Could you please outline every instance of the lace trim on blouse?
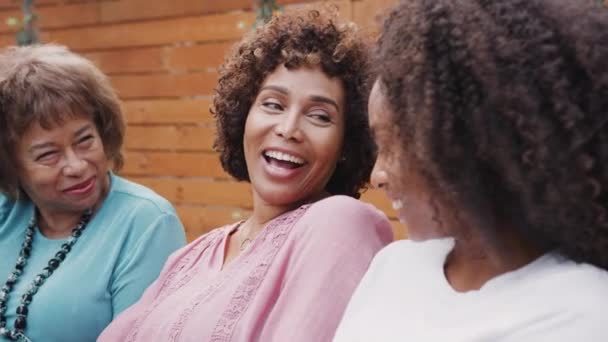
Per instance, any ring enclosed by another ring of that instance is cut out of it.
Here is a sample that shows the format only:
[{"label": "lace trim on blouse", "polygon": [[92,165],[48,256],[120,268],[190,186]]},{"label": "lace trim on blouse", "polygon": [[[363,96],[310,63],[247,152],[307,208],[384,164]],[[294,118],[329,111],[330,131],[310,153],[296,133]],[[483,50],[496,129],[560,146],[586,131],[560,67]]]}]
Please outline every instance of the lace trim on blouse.
[{"label": "lace trim on blouse", "polygon": [[269,267],[279,250],[283,245],[294,223],[308,210],[309,204],[299,208],[285,216],[276,219],[264,230],[262,238],[265,241],[270,240],[272,247],[262,257],[252,272],[250,273],[245,281],[241,283],[234,294],[228,307],[223,313],[216,326],[210,340],[212,342],[224,342],[230,341],[235,327],[242,315],[246,310],[265,276]]},{"label": "lace trim on blouse", "polygon": [[[230,341],[237,323],[248,307],[264,278],[270,265],[285,241],[294,224],[306,211],[310,205],[304,205],[297,209],[278,217],[269,223],[258,238],[264,242],[270,241],[272,249],[253,251],[252,255],[238,261],[246,264],[254,260],[257,264],[246,278],[239,286],[233,295],[229,305],[222,314],[211,336],[210,342],[225,342]],[[222,230],[218,230],[186,254],[174,268],[164,281],[157,297],[152,304],[136,321],[126,341],[135,341],[140,327],[145,318],[169,295],[188,283],[198,272],[199,266],[187,271],[178,279],[174,279],[200,255],[201,251],[212,245],[218,244],[223,237]],[[234,272],[223,272],[211,282],[204,291],[197,295],[188,308],[184,309],[180,315],[178,321],[173,324],[168,341],[175,342],[179,341],[184,326],[200,305],[206,303],[218,289],[231,279]]]}]

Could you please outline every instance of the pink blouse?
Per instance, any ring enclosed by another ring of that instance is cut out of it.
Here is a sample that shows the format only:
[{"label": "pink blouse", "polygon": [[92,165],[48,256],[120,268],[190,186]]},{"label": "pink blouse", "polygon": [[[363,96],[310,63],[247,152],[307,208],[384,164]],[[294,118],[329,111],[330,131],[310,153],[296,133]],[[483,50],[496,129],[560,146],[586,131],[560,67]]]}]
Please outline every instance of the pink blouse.
[{"label": "pink blouse", "polygon": [[104,331],[98,340],[102,342],[129,341],[286,341],[290,342],[331,341],[348,301],[377,251],[392,241],[392,229],[385,215],[372,206],[346,196],[333,196],[284,214],[271,221],[243,252],[222,268],[226,239],[236,224],[221,227],[197,239],[171,256],[159,277],[145,292],[139,301],[120,315]]}]

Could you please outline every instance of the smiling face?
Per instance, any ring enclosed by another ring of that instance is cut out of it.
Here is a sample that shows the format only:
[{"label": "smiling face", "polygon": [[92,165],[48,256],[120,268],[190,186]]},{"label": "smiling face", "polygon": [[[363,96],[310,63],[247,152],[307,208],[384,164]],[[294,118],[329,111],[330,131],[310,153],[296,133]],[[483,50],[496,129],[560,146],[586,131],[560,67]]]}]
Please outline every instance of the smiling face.
[{"label": "smiling face", "polygon": [[439,211],[434,207],[430,189],[427,182],[413,163],[407,161],[405,149],[402,145],[397,124],[394,119],[395,115],[389,107],[385,96],[382,92],[379,81],[376,81],[370,94],[369,107],[369,121],[378,149],[377,159],[372,172],[371,180],[374,187],[383,189],[391,201],[393,208],[398,212],[399,220],[407,225],[408,237],[413,240],[424,240],[444,235],[442,227],[436,220]]},{"label": "smiling face", "polygon": [[68,118],[60,125],[56,125],[48,129],[41,127],[39,123],[35,122],[27,129],[16,149],[16,153],[20,174],[20,186],[40,210],[65,213],[80,213],[99,204],[107,190],[109,183],[107,174],[109,167],[102,141],[92,120],[83,116]]},{"label": "smiling face", "polygon": [[255,198],[269,205],[290,207],[319,198],[325,194],[325,187],[335,168],[341,152],[344,133],[344,92],[341,80],[327,77],[320,69],[303,67],[290,70],[281,65],[265,79],[247,117],[243,144],[248,172]]}]

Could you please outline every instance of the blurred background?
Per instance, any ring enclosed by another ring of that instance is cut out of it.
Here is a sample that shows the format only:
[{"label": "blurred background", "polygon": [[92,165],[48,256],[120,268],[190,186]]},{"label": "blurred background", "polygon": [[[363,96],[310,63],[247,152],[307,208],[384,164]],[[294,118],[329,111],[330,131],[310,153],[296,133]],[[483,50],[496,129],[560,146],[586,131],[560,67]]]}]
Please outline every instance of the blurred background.
[{"label": "blurred background", "polygon": [[[213,152],[214,124],[208,109],[217,75],[217,68],[230,46],[264,17],[264,6],[276,2],[257,0],[42,0],[0,0],[0,46],[6,46],[35,41],[60,43],[92,60],[108,75],[122,100],[128,126],[125,149],[126,162],[121,175],[150,187],[171,201],[185,225],[189,241],[214,228],[247,217],[252,207],[249,184],[232,180],[221,168],[217,154]],[[398,0],[341,0],[328,2],[337,6],[342,18],[353,21],[372,34],[378,30],[377,15]],[[395,214],[383,193],[370,188],[361,199],[377,206],[391,218],[397,239],[406,237],[405,227],[396,221]],[[283,8],[321,3],[312,1],[278,0],[275,4]]]}]

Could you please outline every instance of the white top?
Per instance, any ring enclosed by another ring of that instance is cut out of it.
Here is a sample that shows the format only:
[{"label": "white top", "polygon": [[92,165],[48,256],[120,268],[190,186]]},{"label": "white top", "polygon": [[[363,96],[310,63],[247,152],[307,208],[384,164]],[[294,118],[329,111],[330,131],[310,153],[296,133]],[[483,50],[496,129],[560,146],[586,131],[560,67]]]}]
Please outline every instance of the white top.
[{"label": "white top", "polygon": [[423,342],[427,341],[474,342],[569,341],[608,342],[608,272],[587,264],[577,264],[555,253],[549,253],[519,269],[491,279],[480,290],[465,292],[456,292],[446,280],[443,269],[446,257],[453,248],[454,242],[451,238],[421,242],[397,241],[384,248],[375,258],[351,300],[333,342],[378,341]]}]

